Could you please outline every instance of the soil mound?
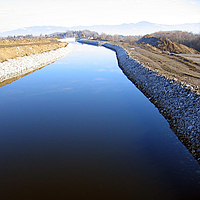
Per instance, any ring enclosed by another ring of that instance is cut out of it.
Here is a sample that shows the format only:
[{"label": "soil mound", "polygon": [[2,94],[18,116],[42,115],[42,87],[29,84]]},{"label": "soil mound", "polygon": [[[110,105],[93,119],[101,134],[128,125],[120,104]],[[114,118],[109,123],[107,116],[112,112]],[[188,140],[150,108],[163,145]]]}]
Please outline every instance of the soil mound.
[{"label": "soil mound", "polygon": [[165,37],[158,37],[160,38],[149,36],[151,35],[146,35],[143,37],[135,43],[141,44],[145,44],[143,43],[150,45],[159,49],[163,51],[168,51],[168,52],[180,54],[180,53],[187,54],[200,54],[200,52],[192,48],[190,48],[182,44],[179,44],[175,42],[173,42],[169,39]]},{"label": "soil mound", "polygon": [[32,54],[41,53],[53,50],[67,46],[68,43],[64,42],[59,42],[55,39],[48,38],[30,39],[25,39],[27,38],[23,39],[13,39],[9,40],[5,39],[0,39],[0,62],[3,62],[9,60],[7,59],[12,59],[18,57],[28,56]]}]

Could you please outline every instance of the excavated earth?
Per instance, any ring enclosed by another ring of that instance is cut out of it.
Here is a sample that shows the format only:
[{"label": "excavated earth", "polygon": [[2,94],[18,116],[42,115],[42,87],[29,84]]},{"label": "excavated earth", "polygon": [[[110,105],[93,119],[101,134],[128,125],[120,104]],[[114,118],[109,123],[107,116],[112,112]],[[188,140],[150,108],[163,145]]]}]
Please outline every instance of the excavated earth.
[{"label": "excavated earth", "polygon": [[172,79],[181,84],[186,86],[198,94],[200,94],[200,54],[181,54],[171,53],[167,51],[163,51],[151,45],[143,43],[142,44],[138,44],[118,43],[116,42],[112,44],[116,44],[124,48],[132,59],[137,60],[147,68],[164,76],[168,78]]},{"label": "excavated earth", "polygon": [[198,51],[192,48],[185,46],[185,45],[174,42],[173,42],[169,39],[165,37],[154,37],[147,34],[136,42],[138,44],[145,43],[155,47],[163,51],[167,51],[173,53],[177,53],[194,54],[200,54]]},{"label": "excavated earth", "polygon": [[33,54],[46,52],[51,50],[55,50],[59,48],[66,47],[68,43],[64,42],[59,42],[55,39],[49,38],[40,38],[36,39],[9,39],[11,40],[5,39],[0,39],[0,62],[8,61],[8,59],[12,59],[18,57],[29,56]]}]

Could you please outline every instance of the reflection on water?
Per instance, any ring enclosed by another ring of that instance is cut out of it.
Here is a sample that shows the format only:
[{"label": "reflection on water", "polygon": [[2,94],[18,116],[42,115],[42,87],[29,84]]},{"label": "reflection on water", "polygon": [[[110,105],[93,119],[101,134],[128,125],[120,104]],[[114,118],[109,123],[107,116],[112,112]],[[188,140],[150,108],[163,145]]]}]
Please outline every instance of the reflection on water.
[{"label": "reflection on water", "polygon": [[[13,78],[8,79],[4,81],[0,82],[0,87],[2,87],[6,85],[10,84],[15,81],[25,76],[30,75],[28,74],[35,72],[33,71],[37,71],[35,70],[34,70],[30,72],[19,76],[17,76]],[[42,67],[38,69],[37,70],[38,70],[42,68],[44,67]]]},{"label": "reflection on water", "polygon": [[0,172],[1,176],[0,199],[124,199],[194,199],[199,197],[200,175],[200,167],[187,150],[179,141],[174,133],[170,130],[169,125],[154,106],[122,73],[118,66],[114,52],[102,47],[75,44],[76,50],[66,57],[44,68],[1,88],[0,89],[1,126],[0,141]]}]

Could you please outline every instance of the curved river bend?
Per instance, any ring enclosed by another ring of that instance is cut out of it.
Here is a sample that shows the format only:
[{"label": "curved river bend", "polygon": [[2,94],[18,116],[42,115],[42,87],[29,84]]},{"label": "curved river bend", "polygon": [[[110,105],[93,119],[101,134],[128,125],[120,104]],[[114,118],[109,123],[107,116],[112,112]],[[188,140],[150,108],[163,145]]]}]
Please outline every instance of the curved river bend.
[{"label": "curved river bend", "polygon": [[124,75],[118,66],[115,53],[105,48],[75,43],[75,50],[64,58],[10,84],[0,88],[1,127],[0,138],[0,199],[140,199],[198,199],[200,195],[200,166],[178,139],[169,127],[168,123],[155,107]]}]

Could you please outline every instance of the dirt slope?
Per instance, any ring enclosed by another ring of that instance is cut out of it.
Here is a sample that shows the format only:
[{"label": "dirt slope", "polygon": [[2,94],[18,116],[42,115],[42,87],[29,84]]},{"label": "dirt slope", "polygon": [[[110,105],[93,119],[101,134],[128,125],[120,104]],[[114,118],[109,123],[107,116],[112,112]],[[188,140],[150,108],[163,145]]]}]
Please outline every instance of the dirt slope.
[{"label": "dirt slope", "polygon": [[18,57],[27,56],[32,54],[41,53],[48,51],[57,49],[63,47],[64,47],[69,43],[63,43],[59,42],[55,39],[49,38],[40,38],[38,39],[13,39],[9,40],[5,39],[0,39],[0,62],[3,62],[9,60],[7,59],[12,59]]},{"label": "dirt slope", "polygon": [[147,44],[157,48],[163,51],[167,51],[173,53],[177,53],[177,54],[181,53],[188,54],[200,54],[198,51],[192,48],[190,48],[182,44],[179,44],[175,42],[173,42],[169,39],[165,37],[160,37],[160,38],[149,36],[151,35],[146,35],[135,43],[139,44],[143,43],[144,45]]}]

